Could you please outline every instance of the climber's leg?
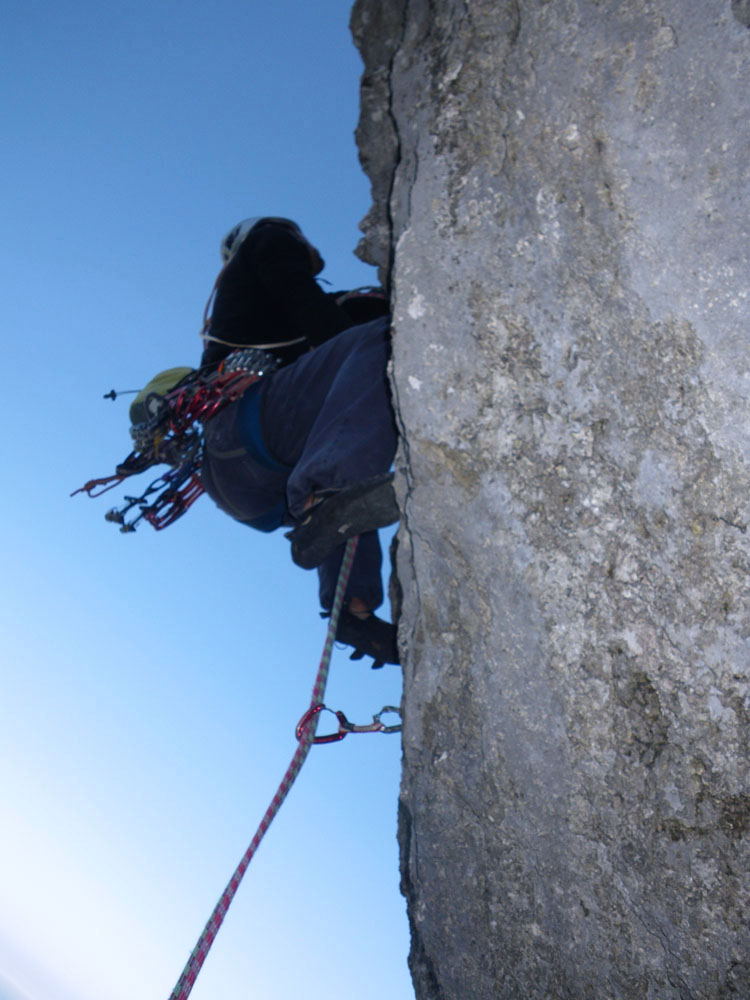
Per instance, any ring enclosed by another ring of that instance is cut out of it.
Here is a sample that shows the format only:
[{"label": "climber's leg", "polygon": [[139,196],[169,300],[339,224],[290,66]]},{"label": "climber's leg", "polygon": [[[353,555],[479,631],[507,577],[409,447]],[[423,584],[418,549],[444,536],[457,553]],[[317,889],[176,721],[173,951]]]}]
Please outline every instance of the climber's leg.
[{"label": "climber's leg", "polygon": [[263,425],[264,439],[269,450],[280,462],[293,467],[287,487],[290,514],[299,521],[311,496],[325,490],[351,486],[388,471],[395,455],[396,433],[385,370],[388,356],[387,320],[380,319],[344,331],[270,377],[264,393]]}]

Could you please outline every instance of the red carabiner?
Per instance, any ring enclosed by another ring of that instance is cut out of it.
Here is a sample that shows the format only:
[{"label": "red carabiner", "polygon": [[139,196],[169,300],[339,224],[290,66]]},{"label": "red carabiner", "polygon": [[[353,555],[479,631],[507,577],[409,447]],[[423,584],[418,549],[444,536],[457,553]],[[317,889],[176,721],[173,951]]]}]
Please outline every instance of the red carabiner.
[{"label": "red carabiner", "polygon": [[[311,706],[302,717],[297,725],[295,732],[298,741],[302,739],[305,729],[315,716],[323,710],[332,711],[322,704],[317,704]],[[340,712],[333,712],[339,721],[340,727],[337,732],[321,736],[314,736],[312,740],[312,744],[325,744],[339,741],[347,735],[347,730],[341,727]]]}]

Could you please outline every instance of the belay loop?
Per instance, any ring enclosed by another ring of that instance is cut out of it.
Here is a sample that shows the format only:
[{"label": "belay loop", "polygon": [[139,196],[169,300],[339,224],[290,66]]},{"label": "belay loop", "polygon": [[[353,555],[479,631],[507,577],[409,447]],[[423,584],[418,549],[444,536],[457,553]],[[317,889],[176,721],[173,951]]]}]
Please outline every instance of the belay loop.
[{"label": "belay loop", "polygon": [[[121,533],[133,532],[143,518],[157,530],[162,530],[182,516],[204,491],[199,474],[203,451],[202,425],[239,398],[255,382],[278,367],[278,361],[269,352],[254,348],[233,351],[216,371],[206,372],[199,370],[186,376],[171,391],[164,394],[150,393],[143,400],[148,419],[130,427],[135,449],[116,468],[115,475],[91,480],[71,495],[84,492],[90,497],[96,497],[113,488],[127,478],[160,464],[170,465],[170,469],[151,482],[139,497],[125,497],[126,505],[107,511],[106,520],[120,525]],[[133,508],[138,508],[137,516],[128,521],[126,517]]]}]

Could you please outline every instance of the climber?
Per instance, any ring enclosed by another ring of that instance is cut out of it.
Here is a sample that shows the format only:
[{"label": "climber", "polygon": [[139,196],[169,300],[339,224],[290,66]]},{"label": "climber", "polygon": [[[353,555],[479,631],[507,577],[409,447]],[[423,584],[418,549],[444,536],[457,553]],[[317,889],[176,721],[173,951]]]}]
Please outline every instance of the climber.
[{"label": "climber", "polygon": [[266,351],[272,370],[204,426],[203,486],[222,510],[241,522],[264,532],[288,525],[294,561],[305,568],[318,567],[321,607],[330,612],[345,539],[357,534],[360,538],[337,634],[339,640],[354,647],[353,658],[371,655],[377,664],[398,661],[394,626],[373,614],[382,602],[381,551],[376,530],[399,519],[389,471],[395,453],[396,433],[386,377],[390,333],[385,296],[323,292],[315,279],[325,266],[322,258],[293,221],[275,217],[260,217],[239,222],[221,242],[223,266],[206,310],[201,371],[233,362],[245,348]]}]

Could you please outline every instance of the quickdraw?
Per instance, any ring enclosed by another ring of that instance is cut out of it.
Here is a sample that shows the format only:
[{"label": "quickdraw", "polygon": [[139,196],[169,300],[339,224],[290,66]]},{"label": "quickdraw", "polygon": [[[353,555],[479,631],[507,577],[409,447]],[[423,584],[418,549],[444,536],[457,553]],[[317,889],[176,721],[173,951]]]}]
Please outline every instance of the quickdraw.
[{"label": "quickdraw", "polygon": [[[268,352],[252,348],[231,353],[216,373],[195,372],[185,378],[171,391],[163,396],[155,393],[146,396],[145,405],[150,419],[130,428],[135,448],[117,467],[114,475],[91,480],[70,495],[84,492],[93,499],[114,488],[127,478],[162,463],[172,467],[152,482],[139,497],[124,496],[125,505],[106,512],[105,519],[120,526],[120,532],[134,532],[142,518],[159,530],[171,525],[188,510],[204,491],[199,474],[203,449],[201,425],[211,419],[227,406],[239,399],[247,389],[276,368],[279,363]],[[130,520],[125,519],[133,508],[138,508],[137,516]]]},{"label": "quickdraw", "polygon": [[[204,488],[192,463],[166,473],[153,481],[139,497],[124,496],[125,506],[109,510],[105,515],[105,520],[119,525],[122,533],[134,532],[139,521],[143,518],[157,530],[161,530],[173,523],[203,494]],[[127,514],[134,506],[139,508],[138,516],[128,522],[124,519]],[[152,504],[146,503],[146,498],[157,492],[160,493]]]},{"label": "quickdraw", "polygon": [[297,725],[295,732],[297,739],[300,739],[313,718],[323,711],[330,712],[336,716],[339,727],[336,732],[320,736],[314,736],[312,744],[326,744],[340,741],[351,733],[371,733],[380,732],[385,734],[400,732],[403,724],[386,725],[381,718],[383,714],[392,713],[401,718],[400,708],[392,706],[385,706],[377,713],[373,715],[373,721],[367,724],[357,725],[350,722],[342,711],[329,709],[326,705],[318,704],[310,707],[302,717]]}]

